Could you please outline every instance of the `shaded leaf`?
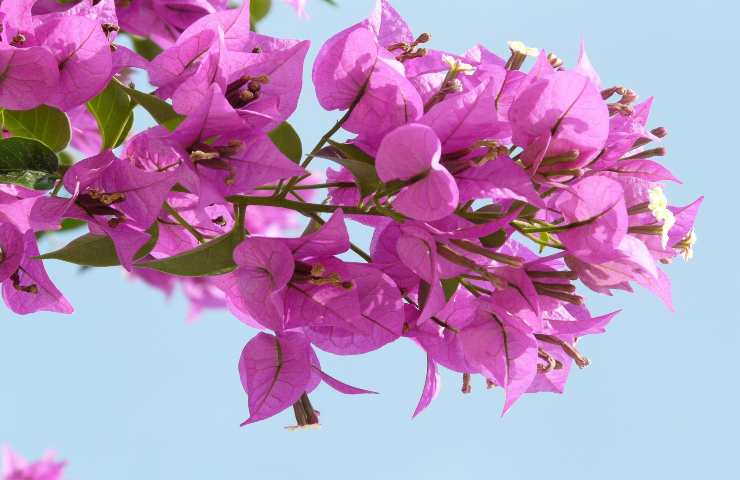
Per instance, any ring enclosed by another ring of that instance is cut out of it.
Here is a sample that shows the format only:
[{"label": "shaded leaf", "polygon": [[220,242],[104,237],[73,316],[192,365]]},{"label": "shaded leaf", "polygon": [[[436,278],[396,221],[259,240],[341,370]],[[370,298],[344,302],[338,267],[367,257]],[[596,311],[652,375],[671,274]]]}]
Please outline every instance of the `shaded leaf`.
[{"label": "shaded leaf", "polygon": [[96,119],[102,140],[102,150],[114,148],[123,142],[132,124],[133,110],[135,105],[117,81],[113,80],[108,85],[101,93],[87,103],[87,107]]},{"label": "shaded leaf", "polygon": [[166,273],[183,276],[209,276],[227,273],[233,270],[236,266],[233,257],[233,251],[241,241],[236,234],[236,231],[205,243],[193,249],[171,257],[139,263],[137,267],[156,270]]},{"label": "shaded leaf", "polygon": [[480,238],[481,243],[486,247],[495,249],[499,248],[506,242],[507,238],[507,233],[502,229],[486,236]]},{"label": "shaded leaf", "polygon": [[150,61],[162,52],[162,49],[155,43],[152,40],[134,35],[130,34],[129,35],[131,38],[134,50],[140,55]]},{"label": "shaded leaf", "polygon": [[164,125],[171,130],[175,128],[184,117],[176,113],[172,106],[166,102],[153,95],[145,93],[117,82],[121,89],[125,91],[137,104],[141,106],[160,124]]},{"label": "shaded leaf", "polygon": [[446,279],[441,280],[442,286],[445,296],[446,301],[449,301],[453,296],[457,290],[460,284],[460,280],[459,276],[454,278]]},{"label": "shaded leaf", "polygon": [[19,137],[13,137],[6,139],[0,139],[0,183],[9,183],[22,185],[31,188],[42,190],[47,190],[53,188],[58,166],[58,159],[55,153],[44,144],[36,140]]},{"label": "shaded leaf", "polygon": [[377,190],[382,184],[376,173],[373,159],[357,147],[353,145],[340,143],[329,141],[330,146],[325,148],[318,152],[316,156],[322,158],[333,161],[347,168],[356,180],[362,197],[369,195]]},{"label": "shaded leaf", "polygon": [[293,128],[288,122],[284,122],[276,128],[268,134],[268,135],[277,148],[287,157],[297,164],[300,164],[302,156],[302,144],[300,138],[294,128]]},{"label": "shaded leaf", "polygon": [[38,140],[56,152],[62,151],[69,143],[71,136],[71,127],[69,119],[65,113],[53,107],[42,105],[30,110],[20,111],[6,110],[2,111],[2,126],[14,136]]},{"label": "shaded leaf", "polygon": [[[94,267],[106,267],[117,266],[121,264],[116,252],[113,242],[108,236],[100,235],[96,235],[88,233],[71,241],[71,242],[61,249],[37,257],[45,260],[50,259],[59,260],[83,266]],[[151,238],[139,251],[135,256],[136,259],[141,258],[148,254],[155,246],[159,235],[158,224],[155,223],[149,231]]]}]

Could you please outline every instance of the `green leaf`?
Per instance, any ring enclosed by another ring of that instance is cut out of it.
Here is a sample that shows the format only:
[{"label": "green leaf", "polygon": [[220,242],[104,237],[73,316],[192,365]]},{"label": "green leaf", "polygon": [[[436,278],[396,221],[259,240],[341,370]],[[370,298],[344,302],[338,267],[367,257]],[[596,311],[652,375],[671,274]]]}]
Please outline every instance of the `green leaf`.
[{"label": "green leaf", "polygon": [[[36,258],[44,260],[50,259],[59,260],[83,266],[94,267],[108,267],[121,265],[112,240],[107,236],[90,234],[88,233],[71,241],[71,242],[61,249],[47,253]],[[150,239],[137,253],[134,257],[135,260],[145,256],[155,247],[159,234],[158,224],[156,223],[148,230],[151,235]]]},{"label": "green leaf", "polygon": [[47,190],[53,188],[55,180],[57,179],[58,159],[55,153],[48,147],[39,141],[20,137],[12,137],[7,139],[0,139],[0,183],[8,183],[17,184],[40,190]]},{"label": "green leaf", "polygon": [[[117,146],[123,143],[128,136],[133,126],[134,120],[134,116],[133,111],[132,114],[128,116],[127,122],[125,123],[121,133],[120,139],[115,146]],[[137,105],[132,100],[131,105],[132,110]]]},{"label": "green leaf", "polygon": [[283,122],[282,124],[268,134],[268,135],[277,148],[290,159],[297,164],[300,164],[302,157],[302,145],[301,140],[294,128],[288,122]]},{"label": "green leaf", "polygon": [[183,276],[209,276],[227,273],[233,270],[236,266],[233,259],[233,251],[241,241],[235,231],[203,244],[193,249],[171,257],[140,263],[138,267],[157,270],[165,273]]},{"label": "green leaf", "polygon": [[167,126],[172,126],[171,130],[179,124],[184,117],[176,113],[172,106],[168,103],[151,94],[144,93],[135,89],[117,82],[120,88],[124,90],[136,103],[144,108],[152,117],[156,121],[160,124]]},{"label": "green leaf", "polygon": [[62,151],[69,143],[71,136],[71,127],[69,119],[65,113],[53,107],[42,105],[33,109],[24,111],[2,110],[2,122],[3,128],[11,132],[13,136],[35,139],[43,143],[56,152]]},{"label": "green leaf", "polygon": [[37,258],[45,260],[52,259],[59,260],[79,265],[95,267],[107,267],[120,265],[113,243],[109,237],[100,235],[94,235],[88,233],[73,240],[64,247],[58,250],[44,254]]},{"label": "green leaf", "polygon": [[134,50],[140,55],[150,61],[162,52],[162,48],[152,41],[152,40],[134,35],[129,33],[130,38],[131,38]]},{"label": "green leaf", "polygon": [[450,300],[457,290],[460,284],[460,280],[459,276],[454,278],[441,280],[442,285],[445,296],[446,302]]},{"label": "green leaf", "polygon": [[250,6],[250,20],[253,25],[264,19],[271,10],[272,2],[271,0],[252,0]]},{"label": "green leaf", "polygon": [[481,242],[485,247],[497,249],[502,246],[506,242],[507,236],[506,232],[502,229],[495,232],[484,237],[479,238]]},{"label": "green leaf", "polygon": [[68,168],[73,165],[76,161],[75,157],[67,151],[63,151],[58,153],[59,163],[60,167]]},{"label": "green leaf", "polygon": [[362,198],[376,191],[381,187],[382,183],[378,177],[375,169],[374,160],[356,146],[349,144],[334,142],[330,140],[330,146],[321,150],[316,156],[330,160],[340,164],[348,169],[356,179]]},{"label": "green leaf", "polygon": [[96,119],[103,142],[102,150],[114,148],[124,141],[132,123],[133,111],[135,104],[116,80],[112,80],[100,94],[87,103],[87,107]]}]

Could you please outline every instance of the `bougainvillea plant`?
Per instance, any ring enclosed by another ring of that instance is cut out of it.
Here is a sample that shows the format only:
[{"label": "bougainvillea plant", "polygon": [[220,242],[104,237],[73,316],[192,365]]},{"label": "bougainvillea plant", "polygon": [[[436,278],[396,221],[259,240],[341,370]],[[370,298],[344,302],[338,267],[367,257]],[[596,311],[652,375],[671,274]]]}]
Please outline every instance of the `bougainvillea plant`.
[{"label": "bougainvillea plant", "polygon": [[[298,105],[309,42],[276,38],[255,32],[249,2],[232,9],[225,1],[109,0],[71,2],[3,0],[0,4],[0,101],[3,130],[0,149],[0,276],[4,305],[18,315],[46,311],[70,314],[74,309],[46,273],[44,261],[59,260],[89,267],[122,266],[129,274],[168,294],[179,284],[192,305],[191,320],[203,309],[225,309],[258,333],[244,346],[237,369],[248,399],[247,425],[293,407],[298,428],[317,425],[320,419],[308,396],[322,382],[346,395],[374,393],[334,379],[321,365],[315,351],[358,356],[398,340],[415,342],[428,371],[414,416],[428,407],[439,389],[439,366],[461,373],[463,393],[471,392],[473,377],[505,392],[504,413],[525,393],[562,392],[573,363],[582,369],[590,363],[576,345],[579,337],[601,333],[617,312],[592,315],[582,294],[587,289],[606,295],[640,284],[671,308],[670,280],[659,266],[680,257],[690,260],[696,236],[692,227],[702,198],[686,206],[669,205],[662,184],[679,181],[659,161],[666,129],[647,126],[652,98],[639,102],[633,90],[601,80],[582,46],[578,62],[570,67],[553,54],[510,41],[500,56],[479,44],[460,54],[433,49],[432,34],[414,32],[386,0],[366,19],[332,36],[320,49],[310,72],[319,104],[340,118],[307,154],[288,120]],[[51,231],[89,229],[61,249],[40,254],[36,240]],[[347,225],[354,221],[374,230],[371,245],[363,249],[352,241]],[[147,114],[158,124],[133,133],[134,117]],[[30,478],[56,478],[62,465],[49,461],[47,475]],[[317,158],[335,165],[324,172],[311,172]],[[37,468],[13,459],[11,469]],[[344,143],[334,137],[342,129],[352,138]],[[291,1],[301,14],[305,1]]]}]

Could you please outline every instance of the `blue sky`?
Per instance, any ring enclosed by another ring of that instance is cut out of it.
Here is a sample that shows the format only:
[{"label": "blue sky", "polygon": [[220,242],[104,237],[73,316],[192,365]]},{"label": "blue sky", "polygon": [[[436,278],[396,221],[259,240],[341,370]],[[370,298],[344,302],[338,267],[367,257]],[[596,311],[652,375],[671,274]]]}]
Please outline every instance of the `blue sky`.
[{"label": "blue sky", "polygon": [[[417,32],[432,32],[434,48],[460,52],[478,42],[502,53],[511,38],[553,51],[572,65],[582,38],[605,84],[629,85],[644,97],[656,95],[651,125],[668,127],[666,164],[686,185],[668,190],[672,203],[683,204],[704,193],[707,197],[696,229],[699,240],[694,261],[669,266],[677,312],[673,315],[645,291],[609,298],[588,294],[595,314],[623,308],[606,335],[587,339],[581,345],[594,365],[573,373],[565,395],[527,396],[501,419],[502,394],[476,385],[473,395],[461,396],[458,376],[443,375],[443,391],[432,407],[416,420],[409,419],[423,383],[425,358],[410,342],[401,342],[360,358],[321,356],[328,373],[383,394],[369,397],[343,397],[322,386],[312,397],[324,424],[320,431],[288,432],[282,428],[294,420],[289,412],[248,428],[238,428],[248,411],[235,366],[242,347],[254,332],[225,313],[207,314],[195,325],[184,325],[186,304],[179,294],[167,302],[159,293],[127,280],[117,268],[80,272],[73,266],[48,262],[49,272],[77,309],[73,316],[36,315],[22,318],[0,310],[0,442],[9,441],[30,457],[51,446],[70,461],[68,478],[119,480],[159,478],[199,479],[210,478],[342,479],[449,478],[467,477],[601,479],[646,478],[732,478],[737,454],[740,321],[735,305],[740,292],[740,264],[734,255],[739,229],[736,218],[738,69],[733,57],[740,38],[736,24],[740,8],[732,1],[639,2],[635,1],[401,0],[394,2]],[[340,9],[310,1],[311,21],[301,21],[279,2],[261,28],[264,33],[313,40],[312,56],[327,37],[370,12],[372,0],[339,0]],[[319,109],[307,77],[301,105],[292,122],[309,145],[337,118]]]}]

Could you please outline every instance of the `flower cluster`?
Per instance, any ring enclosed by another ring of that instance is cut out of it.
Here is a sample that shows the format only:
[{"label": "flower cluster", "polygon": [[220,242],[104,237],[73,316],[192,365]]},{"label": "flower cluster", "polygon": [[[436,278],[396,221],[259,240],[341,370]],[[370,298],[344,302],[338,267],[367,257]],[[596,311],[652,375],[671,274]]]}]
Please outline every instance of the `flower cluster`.
[{"label": "flower cluster", "polygon": [[42,459],[35,462],[29,463],[19,455],[12,451],[9,447],[5,446],[2,450],[2,480],[62,480],[65,463],[54,459],[55,454],[52,452],[47,453]]},{"label": "flower cluster", "polygon": [[[122,265],[130,274],[169,294],[180,283],[192,305],[191,320],[204,308],[226,308],[242,322],[261,331],[245,345],[239,361],[240,379],[248,396],[249,416],[244,424],[266,419],[292,406],[299,428],[319,424],[308,395],[322,382],[345,394],[374,393],[339,381],[323,371],[315,349],[338,355],[361,355],[405,337],[416,343],[426,359],[427,373],[415,416],[428,406],[439,389],[439,365],[462,374],[462,392],[471,392],[473,375],[505,392],[504,413],[525,393],[562,392],[572,365],[582,368],[590,363],[575,345],[581,337],[602,332],[617,312],[593,316],[575,282],[603,295],[641,285],[672,308],[669,278],[659,267],[679,256],[690,260],[696,236],[692,227],[702,198],[684,207],[669,205],[663,183],[679,181],[656,159],[667,152],[658,144],[668,131],[647,126],[652,98],[639,103],[635,92],[625,87],[603,85],[584,48],[572,69],[555,55],[511,41],[503,58],[479,45],[461,54],[431,49],[431,33],[415,34],[388,1],[380,0],[369,18],[331,37],[319,50],[311,75],[320,106],[344,115],[306,156],[288,120],[297,106],[309,42],[275,38],[252,31],[249,2],[234,10],[216,2],[133,1],[117,8],[111,2],[81,3],[53,13],[37,13],[20,0],[2,1],[4,73],[0,78],[0,106],[13,111],[53,106],[72,119],[74,145],[87,146],[94,154],[76,163],[60,166],[47,191],[16,185],[0,185],[0,275],[5,303],[19,315],[44,310],[70,314],[72,307],[44,272],[43,259],[57,259],[88,266]],[[159,125],[128,137],[125,118],[101,115],[103,99],[145,108]],[[110,42],[118,29],[117,12],[124,30],[154,39],[165,49],[149,62]],[[39,256],[38,234],[71,226],[87,224],[89,232],[62,249]],[[115,73],[129,65],[145,69],[155,92],[146,95]],[[351,242],[346,224],[349,220],[369,226],[375,231],[368,252]],[[318,157],[338,164],[321,175],[307,170]],[[301,214],[311,220],[302,235],[288,235]],[[342,128],[354,137],[344,144],[331,139]],[[323,189],[328,195],[318,204],[311,197]],[[8,141],[24,136],[10,128]]]}]

